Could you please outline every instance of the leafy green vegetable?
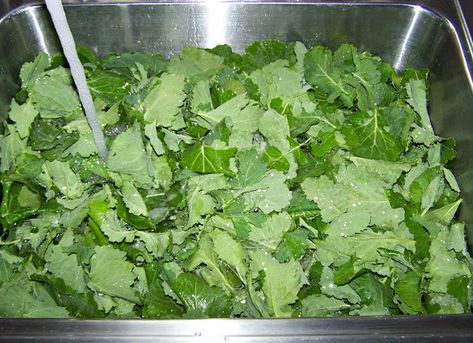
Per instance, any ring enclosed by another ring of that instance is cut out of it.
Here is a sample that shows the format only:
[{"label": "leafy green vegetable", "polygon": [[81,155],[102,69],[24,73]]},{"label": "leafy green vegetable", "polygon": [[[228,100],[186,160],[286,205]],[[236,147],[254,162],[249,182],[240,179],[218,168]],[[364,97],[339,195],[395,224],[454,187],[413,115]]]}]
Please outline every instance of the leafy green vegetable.
[{"label": "leafy green vegetable", "polygon": [[104,100],[107,104],[112,105],[118,101],[122,100],[129,92],[130,88],[130,85],[125,78],[117,74],[99,69],[96,69],[88,75],[88,81],[87,83],[92,94],[98,98]]},{"label": "leafy green vegetable", "polygon": [[402,147],[394,135],[386,129],[386,125],[379,109],[375,109],[367,113],[359,112],[351,116],[346,123],[342,131],[345,136],[346,143],[353,153],[356,156],[379,160],[394,161],[398,160],[399,156],[402,151]]},{"label": "leafy green vegetable", "polygon": [[144,116],[145,121],[150,123],[154,122],[158,126],[170,127],[174,123],[185,98],[185,95],[183,91],[185,84],[183,76],[169,74],[165,74],[161,76],[158,84],[150,92],[143,101],[143,105],[145,109]]},{"label": "leafy green vegetable", "polygon": [[[108,246],[95,247],[95,254],[91,257],[90,264],[90,280],[89,287],[102,293],[107,295],[120,297],[120,298],[131,301],[136,301],[133,288],[131,287],[136,277],[132,271],[133,267],[131,263],[125,260],[126,253]],[[109,274],[108,270],[113,270],[113,274]]]},{"label": "leafy green vegetable", "polygon": [[183,316],[187,318],[226,317],[230,314],[230,299],[221,288],[209,286],[205,281],[195,274],[185,273],[181,273],[179,276],[170,282],[171,288],[182,302],[187,311]]},{"label": "leafy green vegetable", "polygon": [[203,173],[224,173],[230,175],[234,174],[230,168],[230,160],[236,152],[236,148],[224,149],[215,149],[211,147],[198,144],[184,151],[181,163],[183,167],[196,172]]},{"label": "leafy green vegetable", "polygon": [[72,79],[68,71],[61,67],[57,68],[45,73],[35,81],[31,88],[31,100],[42,118],[59,118],[66,117],[73,118],[81,115],[81,110],[79,98],[72,86]]},{"label": "leafy green vegetable", "polygon": [[290,317],[292,313],[292,309],[289,305],[293,303],[297,300],[297,295],[302,286],[308,282],[299,262],[293,261],[286,263],[280,263],[266,253],[260,251],[256,251],[251,254],[251,260],[250,267],[253,273],[263,272],[264,275],[262,288],[265,298],[265,306],[269,314],[278,317]]},{"label": "leafy green vegetable", "polygon": [[143,185],[151,183],[151,178],[149,172],[149,159],[146,153],[139,124],[136,122],[133,126],[124,132],[118,135],[111,145],[108,159],[107,160],[107,167],[112,171],[132,176],[135,181]]},{"label": "leafy green vegetable", "polygon": [[455,141],[435,135],[428,113],[428,71],[405,70],[399,74],[377,57],[345,44],[335,51],[319,46],[308,49],[302,44],[269,40],[252,42],[241,56],[225,44],[208,50],[189,46],[169,60],[161,56],[138,53],[111,54],[100,61],[89,48],[78,48],[110,154],[105,162],[98,157],[91,131],[84,116],[68,70],[43,53],[20,69],[21,93],[13,100],[0,137],[0,181],[3,193],[0,208],[0,317],[145,318],[244,318],[461,313],[471,312],[472,261],[465,242],[465,225],[456,219],[461,206],[460,187],[450,169],[455,164]]}]

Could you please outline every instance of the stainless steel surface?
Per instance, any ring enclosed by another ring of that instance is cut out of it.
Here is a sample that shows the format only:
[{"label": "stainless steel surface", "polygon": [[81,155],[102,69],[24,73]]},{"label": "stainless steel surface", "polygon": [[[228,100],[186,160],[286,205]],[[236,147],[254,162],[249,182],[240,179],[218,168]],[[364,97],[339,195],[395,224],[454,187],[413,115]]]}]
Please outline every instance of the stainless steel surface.
[{"label": "stainless steel surface", "polygon": [[203,343],[224,342],[331,342],[401,342],[405,341],[416,342],[471,342],[473,335],[473,316],[405,316],[393,318],[373,317],[312,319],[274,320],[227,320],[223,319],[203,320],[121,321],[93,321],[53,320],[49,321],[33,320],[0,320],[0,341],[7,342],[31,341],[40,342],[63,342],[71,340],[82,342],[199,342]]},{"label": "stainless steel surface", "polygon": [[[431,97],[430,108],[434,127],[439,134],[457,138],[459,155],[453,169],[459,179],[465,200],[460,217],[467,222],[469,249],[473,251],[473,118],[471,111],[473,107],[471,41],[466,29],[467,22],[461,10],[459,0],[437,0],[397,1],[393,0],[361,1],[280,1],[276,2],[258,1],[179,1],[127,3],[123,2],[97,1],[93,2],[70,0],[65,10],[78,43],[91,47],[101,56],[111,51],[133,51],[156,52],[168,55],[175,53],[187,45],[207,47],[226,42],[240,53],[247,44],[256,39],[275,38],[287,41],[300,40],[310,45],[321,44],[334,48],[345,42],[354,43],[359,49],[372,51],[400,69],[410,66],[431,69]],[[0,340],[15,341],[30,339],[37,341],[64,341],[70,338],[82,341],[143,341],[196,341],[276,342],[343,341],[441,341],[473,341],[473,315],[461,316],[445,316],[378,318],[354,318],[299,320],[231,320],[135,322],[131,321],[48,321],[0,320]],[[38,51],[45,51],[51,54],[58,51],[58,42],[49,17],[43,7],[30,0],[0,0],[0,117],[5,117],[10,99],[18,89],[18,72],[21,64],[34,58]]]}]

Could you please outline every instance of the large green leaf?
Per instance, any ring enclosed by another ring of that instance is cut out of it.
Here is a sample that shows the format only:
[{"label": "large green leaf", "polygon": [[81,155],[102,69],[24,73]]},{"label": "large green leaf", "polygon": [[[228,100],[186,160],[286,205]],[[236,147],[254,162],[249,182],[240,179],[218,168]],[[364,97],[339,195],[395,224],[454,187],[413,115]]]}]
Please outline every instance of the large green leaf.
[{"label": "large green leaf", "polygon": [[144,100],[143,105],[145,109],[144,118],[147,123],[156,123],[157,126],[162,126],[167,127],[172,126],[179,112],[185,98],[184,88],[185,84],[183,75],[163,74],[159,80],[160,81],[149,93]]},{"label": "large green leaf", "polygon": [[182,302],[187,311],[185,315],[188,318],[212,318],[227,317],[231,311],[230,304],[230,299],[219,287],[211,287],[202,279],[195,274],[187,273],[181,273],[176,279],[171,281],[171,287]]},{"label": "large green leaf", "polygon": [[388,130],[384,119],[379,109],[375,108],[373,111],[365,112],[359,112],[352,115],[345,124],[342,131],[345,136],[347,144],[355,156],[391,161],[397,161],[402,151],[402,147],[398,139]]},{"label": "large green leaf", "polygon": [[338,98],[342,100],[346,106],[352,106],[354,97],[353,89],[345,82],[343,73],[341,71],[335,64],[333,60],[333,53],[327,48],[321,46],[317,46],[307,51],[304,61],[304,67],[305,77],[308,82],[314,86],[319,88],[328,94],[328,101],[331,102]]},{"label": "large green leaf", "polygon": [[97,291],[107,295],[114,296],[133,302],[138,301],[133,288],[132,288],[136,275],[132,272],[133,266],[130,262],[126,261],[126,253],[110,246],[100,246],[95,248],[95,253],[92,257],[90,263],[90,278],[89,287]]},{"label": "large green leaf", "polygon": [[72,118],[82,115],[81,105],[77,94],[71,84],[72,80],[68,70],[62,68],[58,68],[45,74],[36,80],[31,87],[31,98],[35,107],[39,112],[40,116],[44,118],[63,118],[61,117]]},{"label": "large green leaf", "polygon": [[280,263],[274,259],[267,253],[257,250],[250,253],[251,260],[250,267],[253,273],[263,272],[265,276],[263,282],[262,290],[265,296],[265,304],[270,313],[276,317],[290,317],[292,313],[292,309],[289,305],[294,303],[297,299],[298,293],[302,286],[308,282],[300,264],[294,260],[287,263]]},{"label": "large green leaf", "polygon": [[124,132],[119,134],[112,143],[106,163],[108,168],[114,172],[126,174],[132,176],[134,180],[143,185],[151,183],[151,178],[148,170],[148,161],[143,142],[139,123],[136,121],[134,125]]},{"label": "large green leaf", "polygon": [[233,172],[230,168],[230,160],[235,154],[237,150],[235,148],[221,149],[217,149],[199,144],[197,144],[184,151],[181,162],[182,167],[186,168],[193,171],[201,173],[223,173],[227,175],[233,175]]},{"label": "large green leaf", "polygon": [[115,73],[110,72],[100,69],[96,69],[88,75],[87,84],[90,90],[91,94],[105,101],[110,106],[123,99],[130,91],[130,85],[127,79]]}]

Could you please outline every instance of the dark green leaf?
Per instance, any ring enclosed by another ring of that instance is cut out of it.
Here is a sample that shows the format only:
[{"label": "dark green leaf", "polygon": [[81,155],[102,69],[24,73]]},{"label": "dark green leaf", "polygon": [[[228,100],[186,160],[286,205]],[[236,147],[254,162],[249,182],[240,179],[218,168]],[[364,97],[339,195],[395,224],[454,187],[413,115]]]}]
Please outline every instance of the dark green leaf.
[{"label": "dark green leaf", "polygon": [[334,64],[332,51],[324,47],[318,46],[307,51],[304,61],[304,70],[306,79],[310,84],[323,90],[328,96],[328,101],[332,102],[338,98],[340,98],[347,107],[351,107],[353,105],[354,95],[353,88],[347,85],[343,79],[343,74]]},{"label": "dark green leaf", "polygon": [[106,58],[104,62],[104,67],[124,75],[131,76],[133,75],[133,70],[137,70],[137,64],[141,64],[147,72],[149,77],[158,75],[167,69],[167,64],[165,60],[162,56],[158,54],[154,54],[148,55],[142,53],[136,52],[131,53],[126,53],[119,55],[112,55]]},{"label": "dark green leaf", "polygon": [[90,49],[84,46],[81,46],[77,47],[77,53],[82,64],[90,66],[91,65],[95,65],[97,62],[96,56],[94,52]]},{"label": "dark green leaf", "polygon": [[399,156],[402,151],[402,147],[398,139],[391,132],[386,130],[386,125],[379,109],[375,109],[371,112],[359,112],[352,115],[345,124],[342,131],[345,136],[347,145],[352,149],[354,155],[361,157],[373,159],[383,159],[389,161],[395,161],[399,159]]},{"label": "dark green leaf", "polygon": [[420,277],[414,272],[410,271],[402,275],[395,285],[395,293],[399,296],[400,300],[400,309],[404,314],[408,314],[425,313],[422,303],[420,285]]},{"label": "dark green leaf", "polygon": [[62,279],[37,274],[32,276],[32,280],[40,282],[43,284],[50,295],[58,305],[66,308],[72,317],[78,318],[97,319],[102,318],[105,316],[103,312],[99,311],[96,303],[94,300],[93,295],[89,290],[86,294],[77,293],[77,291],[65,285]]},{"label": "dark green leaf", "polygon": [[[39,206],[32,206],[22,207],[19,202],[19,197],[20,193],[25,186],[21,184],[13,182],[8,181],[3,183],[2,188],[2,199],[0,209],[0,215],[3,221],[10,225],[32,216],[38,212]],[[40,195],[36,195],[41,202],[42,197]]]},{"label": "dark green leaf", "polygon": [[45,150],[50,149],[58,145],[62,131],[62,125],[64,125],[64,122],[60,120],[49,120],[41,119],[37,118],[33,123],[30,134],[30,143],[33,149],[38,150]]},{"label": "dark green leaf", "polygon": [[357,277],[350,282],[350,286],[356,291],[362,300],[363,304],[372,306],[381,309],[393,307],[393,294],[391,289],[379,280],[377,276],[371,273],[366,273]]},{"label": "dark green leaf", "polygon": [[288,232],[284,235],[282,243],[279,246],[276,252],[276,256],[278,260],[286,262],[292,259],[294,260],[298,260],[305,255],[307,249],[309,232],[307,230],[299,228],[293,231]]},{"label": "dark green leaf", "polygon": [[152,262],[154,263],[147,264],[145,268],[148,286],[148,290],[143,299],[144,304],[143,313],[143,317],[147,319],[177,318],[181,317],[184,311],[182,307],[177,304],[173,299],[166,295],[162,285],[162,281],[160,278],[160,274],[163,270],[158,262]]},{"label": "dark green leaf", "polygon": [[281,152],[280,150],[273,146],[269,146],[265,151],[263,155],[263,160],[267,163],[269,168],[278,170],[283,171],[288,171],[290,166],[290,165],[286,158]]},{"label": "dark green leaf", "polygon": [[338,268],[334,273],[334,283],[337,285],[343,285],[351,281],[357,274],[355,271],[355,266],[354,266],[357,261],[357,257],[352,257],[349,261],[345,263],[338,267]]},{"label": "dark green leaf", "polygon": [[208,51],[216,55],[220,56],[224,58],[224,62],[226,65],[235,66],[237,67],[241,62],[241,56],[238,54],[233,52],[231,47],[225,44],[221,45],[218,45],[211,49],[208,49]]},{"label": "dark green leaf", "polygon": [[123,201],[121,197],[117,197],[117,214],[120,219],[133,226],[141,230],[146,229],[152,227],[152,223],[148,217],[137,215],[130,213],[128,209]]},{"label": "dark green leaf", "polygon": [[469,300],[470,294],[469,296],[469,291],[471,280],[464,276],[460,276],[450,280],[448,284],[448,293],[457,299],[463,306],[467,312],[469,306],[471,306],[471,301]]},{"label": "dark green leaf", "polygon": [[117,102],[121,100],[129,93],[130,89],[130,85],[127,80],[127,79],[117,74],[99,69],[94,70],[96,71],[89,73],[87,83],[92,95],[99,98],[103,100],[110,106]]},{"label": "dark green leaf", "polygon": [[242,69],[248,73],[263,67],[268,64],[277,60],[286,59],[292,64],[295,63],[295,57],[293,44],[288,44],[275,40],[267,40],[265,41],[257,41],[245,48],[245,53],[242,57]]},{"label": "dark green leaf", "polygon": [[228,317],[231,311],[231,304],[230,299],[221,288],[209,286],[203,279],[192,273],[182,273],[175,279],[170,281],[171,288],[172,288],[182,302],[186,310],[186,314],[184,316],[188,318],[217,318]]}]

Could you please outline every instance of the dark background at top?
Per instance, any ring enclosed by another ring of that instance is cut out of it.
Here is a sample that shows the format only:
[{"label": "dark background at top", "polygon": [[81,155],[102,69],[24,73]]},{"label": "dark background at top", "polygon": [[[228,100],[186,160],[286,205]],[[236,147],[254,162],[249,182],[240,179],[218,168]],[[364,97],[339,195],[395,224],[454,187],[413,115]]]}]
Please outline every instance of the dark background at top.
[{"label": "dark background at top", "polygon": [[470,32],[472,30],[473,26],[473,0],[459,0],[459,1],[461,5],[466,19],[470,28]]}]

